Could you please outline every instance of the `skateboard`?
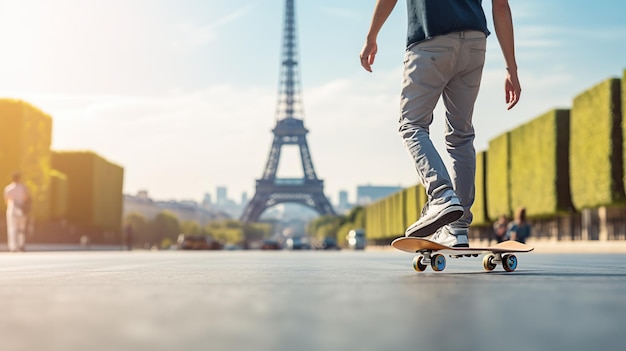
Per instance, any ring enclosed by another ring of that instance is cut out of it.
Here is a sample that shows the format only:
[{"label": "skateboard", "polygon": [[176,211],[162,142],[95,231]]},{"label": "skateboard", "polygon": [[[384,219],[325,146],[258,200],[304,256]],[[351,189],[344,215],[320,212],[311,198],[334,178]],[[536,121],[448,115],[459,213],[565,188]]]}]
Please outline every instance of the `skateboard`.
[{"label": "skateboard", "polygon": [[534,247],[514,241],[507,241],[486,247],[453,248],[433,242],[423,238],[409,237],[402,237],[394,240],[391,245],[396,249],[411,253],[418,253],[419,255],[413,258],[413,268],[419,272],[423,271],[430,265],[434,271],[443,271],[446,266],[446,254],[453,258],[468,257],[477,257],[484,253],[483,262],[483,268],[488,271],[494,270],[500,263],[506,272],[513,272],[517,267],[517,258],[513,253],[521,253],[533,251]]}]

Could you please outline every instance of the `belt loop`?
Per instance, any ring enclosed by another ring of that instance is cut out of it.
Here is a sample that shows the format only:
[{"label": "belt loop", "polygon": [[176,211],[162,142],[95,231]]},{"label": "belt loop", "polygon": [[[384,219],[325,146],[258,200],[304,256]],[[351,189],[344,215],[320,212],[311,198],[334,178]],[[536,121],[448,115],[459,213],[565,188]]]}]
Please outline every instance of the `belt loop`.
[{"label": "belt loop", "polygon": [[460,31],[460,39],[464,39],[464,31]]}]

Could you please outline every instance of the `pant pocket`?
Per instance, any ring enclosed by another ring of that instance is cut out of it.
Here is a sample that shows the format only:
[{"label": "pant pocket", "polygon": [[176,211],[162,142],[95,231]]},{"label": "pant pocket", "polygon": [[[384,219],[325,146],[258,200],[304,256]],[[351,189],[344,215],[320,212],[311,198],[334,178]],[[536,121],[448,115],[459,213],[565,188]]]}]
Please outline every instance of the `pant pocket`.
[{"label": "pant pocket", "polygon": [[471,87],[478,87],[481,81],[485,58],[485,49],[472,48],[469,53],[470,57],[468,64],[468,68],[461,76],[461,80],[466,86]]}]

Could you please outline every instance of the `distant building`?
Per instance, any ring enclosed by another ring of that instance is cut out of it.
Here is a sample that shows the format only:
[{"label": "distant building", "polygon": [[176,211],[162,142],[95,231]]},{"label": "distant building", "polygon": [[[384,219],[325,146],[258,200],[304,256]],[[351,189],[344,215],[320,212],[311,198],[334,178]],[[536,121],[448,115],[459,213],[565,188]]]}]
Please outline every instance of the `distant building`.
[{"label": "distant building", "polygon": [[210,208],[212,204],[212,200],[211,195],[212,194],[206,193],[205,192],[202,204],[204,208]]},{"label": "distant building", "polygon": [[[211,203],[209,207],[213,210],[225,213],[231,218],[239,218],[247,201],[247,197],[246,193],[243,193],[242,198],[242,202],[240,205],[233,200],[228,198],[227,187],[222,186],[218,186],[216,189],[216,197],[215,202]],[[210,195],[206,193],[205,197],[205,201],[204,205],[206,205],[207,196],[210,203]]]},{"label": "distant building", "polygon": [[338,196],[339,200],[336,209],[338,213],[345,213],[352,209],[353,205],[349,203],[348,198],[348,192],[344,190],[343,190],[341,191],[340,191]]},{"label": "distant building", "polygon": [[248,197],[246,192],[243,192],[241,198],[241,206],[244,207],[247,205],[248,201]]},{"label": "distant building", "polygon": [[229,218],[230,216],[217,210],[208,208],[194,201],[175,201],[171,200],[167,201],[156,201],[148,197],[147,191],[141,191],[136,195],[124,195],[124,208],[123,212],[125,216],[131,213],[137,213],[143,216],[146,220],[150,220],[156,217],[161,211],[168,211],[176,215],[180,222],[191,221],[198,223],[201,227],[213,221]]},{"label": "distant building", "polygon": [[348,192],[344,190],[343,190],[339,192],[339,200],[338,207],[347,207],[348,205]]},{"label": "distant building", "polygon": [[228,199],[227,194],[227,188],[225,187],[217,187],[216,190],[216,203],[218,206],[222,206],[226,204]]},{"label": "distant building", "polygon": [[404,188],[400,186],[376,186],[369,185],[365,186],[357,186],[357,199],[356,204],[360,206],[366,205],[388,196],[392,194],[402,190]]}]

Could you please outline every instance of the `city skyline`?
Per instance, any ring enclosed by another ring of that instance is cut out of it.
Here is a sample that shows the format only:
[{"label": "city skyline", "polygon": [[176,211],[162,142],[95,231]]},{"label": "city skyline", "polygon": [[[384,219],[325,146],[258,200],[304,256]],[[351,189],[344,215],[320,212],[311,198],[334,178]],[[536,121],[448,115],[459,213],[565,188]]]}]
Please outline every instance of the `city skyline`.
[{"label": "city skyline", "polygon": [[[209,205],[218,207],[223,204],[230,203],[243,206],[250,200],[249,194],[245,191],[238,194],[232,194],[227,186],[218,186],[213,191],[207,190],[202,193],[201,200],[190,198],[181,198],[177,199],[169,198],[159,198],[153,197],[148,189],[140,189],[134,193],[130,193],[124,192],[124,196],[137,197],[145,198],[150,200],[167,202],[172,201],[183,203],[187,203],[190,201],[198,205]],[[354,195],[351,197],[351,191],[341,189],[335,194],[326,194],[330,202],[336,208],[350,209],[352,206],[368,204],[402,189],[398,186],[366,184],[368,185],[356,185],[354,189]]]},{"label": "city skyline", "polygon": [[[26,100],[53,117],[53,150],[91,150],[125,167],[124,193],[133,194],[144,189],[157,199],[193,199],[200,202],[205,191],[224,185],[234,194],[254,194],[254,183],[261,175],[270,148],[275,116],[284,1],[263,0],[232,3],[196,1],[66,1],[54,4],[40,0],[0,1],[0,38],[7,52],[0,60],[0,96]],[[347,1],[339,3],[322,0],[314,2],[296,2],[305,119],[311,152],[318,176],[325,182],[325,192],[335,205],[339,191],[348,191],[352,200],[359,183],[410,187],[419,181],[396,132],[406,9],[400,1],[379,38],[379,52],[373,75],[363,71],[357,61],[375,1]],[[621,17],[626,4],[602,1],[590,8],[584,1],[529,1],[511,3],[515,23],[518,60],[523,89],[521,102],[513,111],[505,112],[502,88],[504,76],[503,61],[494,35],[489,36],[484,81],[475,112],[476,150],[485,150],[489,140],[554,108],[568,108],[576,95],[608,77],[621,77],[626,66],[626,28]],[[297,150],[287,150],[281,157],[282,176],[298,177]],[[431,131],[436,145],[442,148],[442,110],[438,107]],[[490,12],[490,2],[484,2],[486,12]]]}]

